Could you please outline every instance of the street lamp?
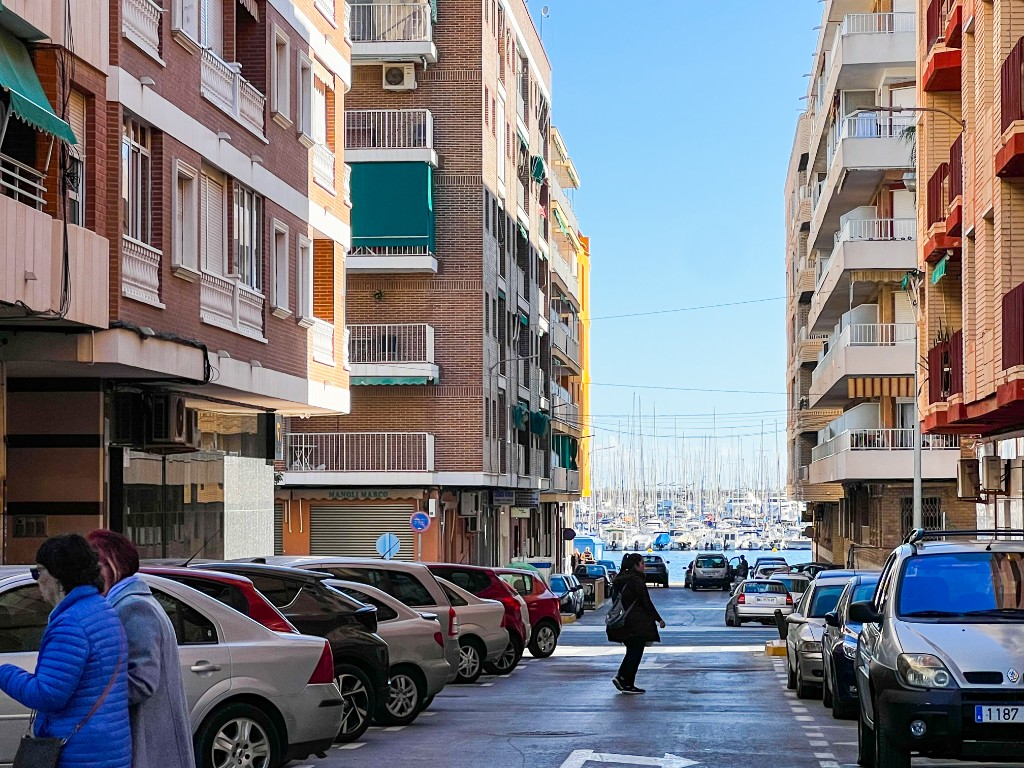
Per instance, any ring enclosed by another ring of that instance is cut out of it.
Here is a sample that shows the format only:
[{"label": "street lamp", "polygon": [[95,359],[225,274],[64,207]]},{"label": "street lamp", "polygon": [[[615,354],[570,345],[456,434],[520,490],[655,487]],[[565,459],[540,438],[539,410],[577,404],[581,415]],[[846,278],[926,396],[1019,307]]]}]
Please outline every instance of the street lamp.
[{"label": "street lamp", "polygon": [[913,433],[914,467],[912,500],[912,530],[923,528],[922,495],[922,442],[921,421],[917,412],[918,404],[920,399],[919,380],[920,357],[919,352],[920,302],[919,290],[923,282],[923,273],[915,268],[907,272],[904,281],[908,288],[915,314],[914,335],[914,404],[915,414],[913,422],[914,431]]}]

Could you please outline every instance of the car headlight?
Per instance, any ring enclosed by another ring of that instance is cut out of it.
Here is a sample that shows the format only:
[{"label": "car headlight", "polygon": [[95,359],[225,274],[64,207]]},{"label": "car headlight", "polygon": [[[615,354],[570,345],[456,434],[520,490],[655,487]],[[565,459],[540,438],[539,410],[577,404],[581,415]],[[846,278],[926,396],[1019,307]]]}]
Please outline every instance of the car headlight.
[{"label": "car headlight", "polygon": [[799,653],[822,653],[822,643],[819,641],[802,641],[799,646]]},{"label": "car headlight", "polygon": [[857,647],[857,643],[844,642],[842,645],[843,654],[844,654],[846,658],[853,660],[856,658]]},{"label": "car headlight", "polygon": [[909,687],[922,688],[942,688],[955,687],[955,683],[946,665],[936,656],[929,654],[901,654],[897,659],[897,670],[903,683]]}]

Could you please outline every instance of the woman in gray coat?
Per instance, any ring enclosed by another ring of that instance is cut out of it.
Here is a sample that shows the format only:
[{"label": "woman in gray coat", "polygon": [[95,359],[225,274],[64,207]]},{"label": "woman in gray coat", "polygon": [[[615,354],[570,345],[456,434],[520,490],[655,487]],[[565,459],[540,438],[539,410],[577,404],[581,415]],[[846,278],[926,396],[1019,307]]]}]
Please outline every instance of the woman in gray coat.
[{"label": "woman in gray coat", "polygon": [[87,538],[98,554],[105,595],[124,626],[128,642],[128,692],[134,768],[195,768],[191,728],[181,671],[180,657],[173,625],[145,582],[138,576],[139,556],[134,544],[123,535],[107,530],[95,530]]}]

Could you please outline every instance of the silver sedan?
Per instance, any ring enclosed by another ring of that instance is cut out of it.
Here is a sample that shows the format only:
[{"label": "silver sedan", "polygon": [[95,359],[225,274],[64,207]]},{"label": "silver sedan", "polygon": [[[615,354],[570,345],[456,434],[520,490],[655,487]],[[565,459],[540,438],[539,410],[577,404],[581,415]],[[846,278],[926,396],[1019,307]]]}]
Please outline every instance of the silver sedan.
[{"label": "silver sedan", "polygon": [[417,612],[390,595],[370,585],[341,580],[329,579],[324,583],[359,601],[377,608],[378,633],[388,644],[390,664],[389,671],[391,683],[389,700],[377,708],[374,718],[380,724],[389,726],[406,725],[414,721],[426,703],[444,688],[451,669],[445,657],[444,635],[436,614]]},{"label": "silver sedan", "polygon": [[756,621],[769,624],[774,621],[775,610],[780,610],[786,617],[794,611],[794,601],[783,583],[772,580],[758,579],[750,579],[739,582],[725,608],[725,625],[730,626],[739,626],[748,621]]},{"label": "silver sedan", "polygon": [[[199,768],[227,765],[239,744],[247,743],[247,761],[238,768],[268,768],[329,749],[340,728],[344,703],[333,678],[330,648],[322,638],[275,633],[218,601],[184,585],[154,576],[142,575],[175,627]],[[0,663],[10,663],[30,671],[35,669],[37,652],[52,606],[44,601],[36,582],[26,573],[0,579]],[[10,763],[27,728],[31,711],[0,693],[0,763]]]},{"label": "silver sedan", "polygon": [[499,601],[481,598],[438,576],[438,581],[445,592],[455,611],[459,621],[460,661],[456,683],[473,683],[479,678],[485,662],[491,662],[502,656],[509,643],[508,631],[503,627],[505,611],[504,607]]}]

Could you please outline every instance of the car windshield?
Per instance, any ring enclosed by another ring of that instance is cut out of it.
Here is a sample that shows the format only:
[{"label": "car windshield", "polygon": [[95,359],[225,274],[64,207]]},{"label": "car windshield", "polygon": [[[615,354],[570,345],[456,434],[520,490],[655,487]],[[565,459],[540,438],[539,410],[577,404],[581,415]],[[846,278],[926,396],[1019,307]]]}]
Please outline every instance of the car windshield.
[{"label": "car windshield", "polygon": [[993,552],[983,551],[915,556],[908,559],[904,567],[897,604],[897,615],[903,618],[952,618],[987,621],[993,618],[1002,618],[1013,621],[1024,621],[1024,552]]},{"label": "car windshield", "polygon": [[807,579],[797,578],[790,578],[779,576],[775,576],[774,580],[783,584],[788,591],[792,593],[801,593],[805,591],[809,582]]},{"label": "car windshield", "polygon": [[722,568],[726,567],[726,562],[723,556],[703,556],[696,559],[696,567],[701,568]]},{"label": "car windshield", "polygon": [[810,610],[807,614],[809,618],[822,618],[828,613],[834,610],[845,587],[845,584],[837,584],[833,585],[824,585],[820,586],[814,591]]},{"label": "car windshield", "polygon": [[783,584],[776,582],[762,581],[760,582],[746,582],[744,585],[744,592],[750,594],[750,593],[759,594],[786,594],[787,590]]},{"label": "car windshield", "polygon": [[559,594],[566,592],[567,588],[566,584],[563,578],[559,576],[552,576],[549,580],[549,587],[554,593]]},{"label": "car windshield", "polygon": [[851,602],[858,602],[872,600],[876,591],[877,581],[873,581],[871,582],[858,585],[854,590],[852,595]]}]

